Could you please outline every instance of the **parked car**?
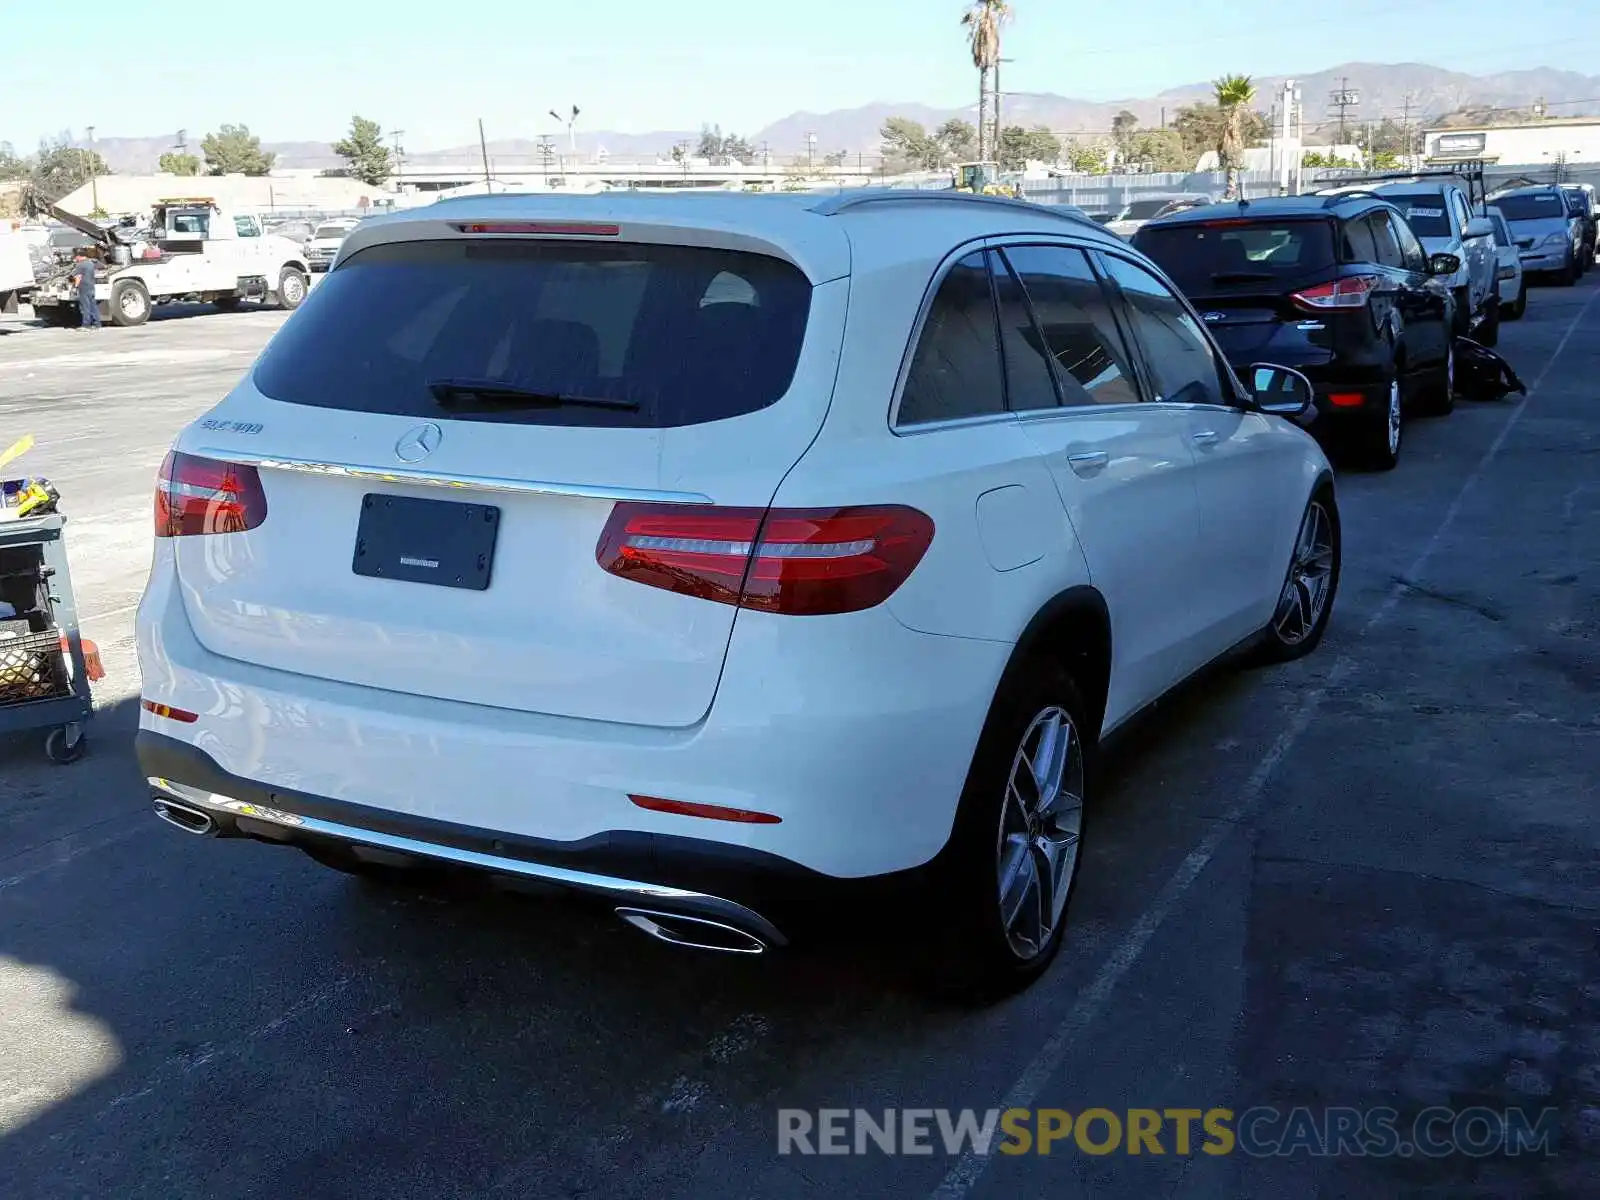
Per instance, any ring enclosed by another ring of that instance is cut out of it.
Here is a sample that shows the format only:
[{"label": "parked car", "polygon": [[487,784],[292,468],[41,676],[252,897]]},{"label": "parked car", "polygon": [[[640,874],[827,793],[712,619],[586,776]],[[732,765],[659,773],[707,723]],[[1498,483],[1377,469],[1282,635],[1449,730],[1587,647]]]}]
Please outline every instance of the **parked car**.
[{"label": "parked car", "polygon": [[337,218],[320,223],[305,246],[305,253],[312,272],[321,272],[329,269],[346,237],[361,222],[354,218]]},{"label": "parked car", "polygon": [[1153,221],[1136,234],[1132,244],[1160,265],[1194,303],[1236,371],[1262,359],[1294,367],[1314,383],[1320,433],[1350,444],[1358,457],[1378,469],[1392,469],[1399,460],[1406,409],[1446,412],[1453,408],[1453,304],[1446,286],[1461,265],[1453,254],[1428,256],[1396,206],[1369,193],[1273,198],[1196,209]]},{"label": "parked car", "polygon": [[1520,254],[1502,210],[1495,204],[1487,209],[1489,219],[1494,224],[1498,266],[1498,283],[1501,297],[1500,312],[1503,320],[1518,320],[1525,314],[1527,301],[1526,280],[1521,263]]},{"label": "parked car", "polygon": [[1593,185],[1585,184],[1565,184],[1560,186],[1568,202],[1569,211],[1581,221],[1582,247],[1580,254],[1580,271],[1585,274],[1593,266],[1596,249],[1596,214]]},{"label": "parked car", "polygon": [[1211,196],[1195,193],[1176,193],[1149,197],[1141,197],[1126,204],[1113,219],[1106,223],[1106,227],[1119,236],[1130,238],[1147,222],[1174,210],[1177,206],[1190,203],[1211,203]]},{"label": "parked car", "polygon": [[1429,255],[1448,254],[1460,260],[1459,268],[1448,281],[1455,299],[1456,333],[1470,335],[1485,346],[1497,345],[1499,320],[1498,265],[1492,223],[1484,216],[1474,215],[1465,190],[1454,182],[1419,181],[1380,185],[1372,190],[1398,207]]},{"label": "parked car", "polygon": [[1150,260],[1088,220],[1026,203],[949,193],[861,190],[826,196],[483,196],[443,202],[355,229],[335,267],[227,397],[179,436],[159,475],[154,565],[137,619],[143,702],[137,750],[159,814],[182,829],[298,846],[334,869],[376,877],[438,863],[551,882],[599,896],[633,926],[671,942],[750,953],[783,944],[808,917],[829,909],[911,934],[971,983],[1001,991],[1037,977],[1060,945],[1098,741],[1206,664],[1245,644],[1270,661],[1308,654],[1326,629],[1340,572],[1340,521],[1329,463],[1303,429],[1311,387],[1296,371],[1261,365],[1241,384],[1193,311]]},{"label": "parked car", "polygon": [[1582,234],[1579,221],[1570,210],[1564,193],[1555,186],[1534,186],[1515,189],[1498,195],[1494,202],[1505,217],[1518,248],[1523,270],[1526,274],[1545,276],[1561,286],[1572,286],[1581,274]]}]

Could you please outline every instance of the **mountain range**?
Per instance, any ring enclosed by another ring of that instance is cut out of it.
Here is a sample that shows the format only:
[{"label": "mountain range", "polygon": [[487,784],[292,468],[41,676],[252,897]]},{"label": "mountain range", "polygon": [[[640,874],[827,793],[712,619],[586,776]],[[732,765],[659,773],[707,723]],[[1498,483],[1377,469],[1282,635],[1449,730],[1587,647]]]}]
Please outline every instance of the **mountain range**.
[{"label": "mountain range", "polygon": [[[1473,76],[1419,63],[1349,63],[1294,78],[1301,89],[1305,123],[1329,133],[1337,116],[1332,93],[1346,88],[1360,96],[1345,114],[1351,125],[1387,118],[1419,125],[1465,109],[1528,109],[1542,101],[1551,117],[1600,114],[1600,76],[1543,68]],[[722,127],[743,136],[758,151],[765,147],[776,162],[804,154],[813,134],[818,155],[837,151],[869,155],[879,153],[881,125],[889,116],[905,116],[931,127],[955,116],[973,122],[976,105],[948,109],[919,103],[878,103],[827,112],[797,112],[755,131]],[[1005,124],[1045,125],[1058,134],[1088,136],[1107,134],[1117,113],[1130,110],[1147,127],[1171,118],[1180,107],[1211,98],[1210,84],[1197,83],[1166,90],[1154,96],[1106,102],[1088,101],[1051,93],[1006,93],[1001,104]],[[617,160],[666,156],[677,143],[697,141],[699,130],[664,130],[639,134],[580,130],[575,141],[578,154],[588,159],[601,149]],[[160,155],[173,149],[172,137],[99,138],[94,145],[115,172],[153,172]],[[322,168],[343,165],[328,142],[270,142],[263,147],[277,153],[281,167]],[[404,162],[418,166],[480,161],[480,146],[469,144],[447,150],[407,154]],[[500,139],[487,144],[491,161],[535,158],[539,143],[530,139]],[[1268,113],[1280,96],[1285,79],[1282,75],[1256,75],[1257,108]],[[553,138],[558,153],[566,150],[566,137]],[[198,154],[198,141],[188,149]]]}]

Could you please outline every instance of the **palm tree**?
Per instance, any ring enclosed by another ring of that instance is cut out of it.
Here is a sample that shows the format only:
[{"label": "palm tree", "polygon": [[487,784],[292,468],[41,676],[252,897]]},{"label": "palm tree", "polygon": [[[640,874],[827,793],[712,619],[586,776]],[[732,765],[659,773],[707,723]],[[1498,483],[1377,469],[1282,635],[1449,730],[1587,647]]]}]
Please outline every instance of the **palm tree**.
[{"label": "palm tree", "polygon": [[990,80],[997,67],[1000,56],[1000,27],[1010,16],[1010,9],[1005,0],[975,0],[962,16],[962,24],[966,27],[969,46],[973,61],[979,72],[980,94],[978,120],[978,158],[985,161],[995,153],[998,145],[998,128],[991,130],[992,97]]},{"label": "palm tree", "polygon": [[1240,190],[1240,173],[1243,161],[1243,124],[1257,92],[1249,76],[1229,75],[1213,82],[1217,105],[1224,119],[1220,132],[1218,151],[1221,165],[1228,174],[1224,199],[1238,199]]}]

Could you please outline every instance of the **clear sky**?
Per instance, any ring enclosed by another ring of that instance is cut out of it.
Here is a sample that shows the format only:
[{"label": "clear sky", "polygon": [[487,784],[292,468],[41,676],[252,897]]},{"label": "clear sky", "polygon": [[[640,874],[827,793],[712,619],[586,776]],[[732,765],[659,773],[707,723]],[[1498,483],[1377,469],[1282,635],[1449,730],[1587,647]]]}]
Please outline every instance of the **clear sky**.
[{"label": "clear sky", "polygon": [[[637,131],[696,128],[705,121],[745,134],[796,110],[822,111],[878,101],[963,105],[976,93],[959,23],[961,0],[701,0],[693,4],[645,0],[493,0],[423,4],[274,0],[261,4],[173,4],[142,0],[0,0],[0,138],[30,151],[43,135],[95,126],[98,136],[151,136],[186,128],[192,143],[223,122],[243,122],[267,141],[336,139],[355,111],[406,133],[406,147],[416,152],[473,142],[481,115],[492,139],[559,131],[546,111],[581,106],[580,128]],[[1236,71],[1249,74],[1307,73],[1348,61],[1417,61],[1478,74],[1542,65],[1600,75],[1600,6],[1580,0],[1356,0],[1324,5],[1242,0],[1146,0],[1130,3],[1012,0],[1015,17],[1005,36],[1006,91],[1047,91],[1096,101],[1134,97]]]}]

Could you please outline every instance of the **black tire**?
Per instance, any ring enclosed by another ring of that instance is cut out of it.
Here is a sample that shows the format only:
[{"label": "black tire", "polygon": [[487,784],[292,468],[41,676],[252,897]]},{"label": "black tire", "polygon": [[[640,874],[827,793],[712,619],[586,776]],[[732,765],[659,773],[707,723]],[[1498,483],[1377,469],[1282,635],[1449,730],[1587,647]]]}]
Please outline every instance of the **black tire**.
[{"label": "black tire", "polygon": [[[1403,398],[1397,371],[1389,386],[1388,401],[1379,412],[1351,415],[1347,434],[1348,450],[1356,465],[1372,471],[1390,471],[1398,465],[1402,447],[1405,418]],[[1391,442],[1390,433],[1392,423],[1394,427],[1394,436]],[[1396,424],[1396,407],[1399,411]]]},{"label": "black tire", "polygon": [[[1013,665],[1003,680],[979,740],[959,806],[937,904],[947,907],[940,937],[933,940],[937,983],[967,1001],[990,1002],[1022,990],[1044,974],[1060,949],[1080,868],[1083,825],[1081,802],[1092,785],[1097,735],[1086,735],[1088,710],[1072,677],[1059,663],[1030,659]],[[1028,953],[1018,951],[1002,914],[1001,878],[1003,850],[1019,836],[1036,880],[1042,859],[1033,852],[1047,828],[1018,825],[1011,839],[1004,831],[1019,810],[1010,803],[1010,775],[1046,714],[1060,714],[1071,729],[1077,750],[1076,768],[1069,765],[1065,778],[1078,789],[1077,832],[1061,883],[1052,890],[1059,913],[1042,945]]]},{"label": "black tire", "polygon": [[1419,390],[1414,408],[1420,414],[1434,416],[1444,416],[1454,412],[1455,402],[1454,371],[1455,361],[1455,345],[1452,337],[1447,343],[1446,360],[1434,369]]},{"label": "black tire", "polygon": [[1490,299],[1484,318],[1478,328],[1475,338],[1481,345],[1492,348],[1498,345],[1501,318],[1501,304],[1497,291]]},{"label": "black tire", "polygon": [[[1342,533],[1337,505],[1331,488],[1324,485],[1308,500],[1290,557],[1282,592],[1272,618],[1261,633],[1251,657],[1255,663],[1262,665],[1289,662],[1312,653],[1322,641],[1331,618],[1340,579],[1342,564]],[[1304,566],[1308,558],[1304,544],[1314,508],[1319,508],[1325,518],[1328,550],[1330,557],[1321,607],[1307,631],[1292,639],[1287,633],[1294,632],[1294,622],[1287,608],[1291,594],[1303,606],[1311,596]]]},{"label": "black tire", "polygon": [[1471,327],[1472,315],[1470,297],[1470,292],[1468,288],[1460,288],[1453,291],[1454,305],[1454,325],[1453,334],[1458,335],[1468,335]]},{"label": "black tire", "polygon": [[115,283],[112,288],[110,303],[110,319],[116,326],[125,328],[141,326],[148,320],[151,312],[150,296],[144,284],[137,280],[123,280]]},{"label": "black tire", "polygon": [[44,752],[48,760],[55,765],[69,765],[82,759],[88,751],[89,744],[87,735],[79,724],[56,727],[50,731],[44,742]]},{"label": "black tire", "polygon": [[1554,275],[1554,281],[1557,286],[1564,287],[1571,287],[1575,285],[1578,275],[1578,268],[1573,255],[1569,250],[1564,266]]},{"label": "black tire", "polygon": [[288,312],[297,309],[304,300],[309,288],[309,284],[306,275],[290,265],[281,271],[276,292],[278,306]]},{"label": "black tire", "polygon": [[236,295],[216,296],[212,302],[217,309],[222,312],[236,312],[240,306],[240,298]]},{"label": "black tire", "polygon": [[1517,300],[1511,305],[1501,307],[1502,320],[1516,321],[1522,319],[1526,311],[1527,301],[1527,290],[1525,280]]}]

